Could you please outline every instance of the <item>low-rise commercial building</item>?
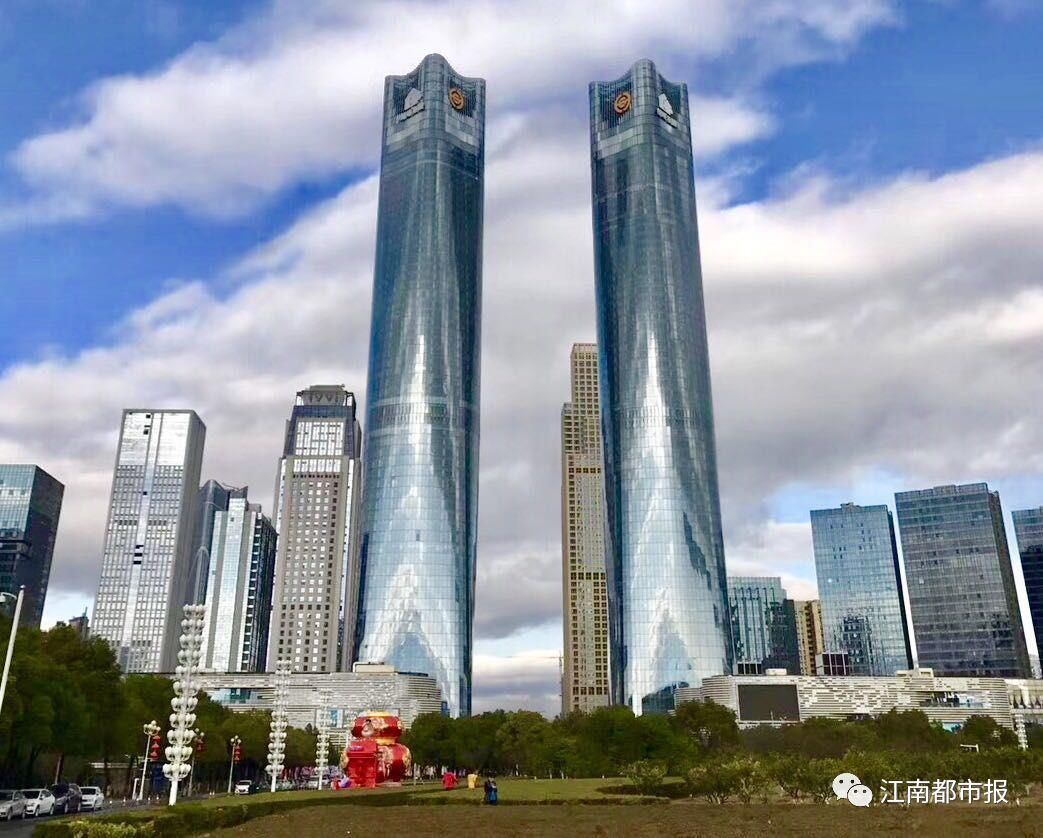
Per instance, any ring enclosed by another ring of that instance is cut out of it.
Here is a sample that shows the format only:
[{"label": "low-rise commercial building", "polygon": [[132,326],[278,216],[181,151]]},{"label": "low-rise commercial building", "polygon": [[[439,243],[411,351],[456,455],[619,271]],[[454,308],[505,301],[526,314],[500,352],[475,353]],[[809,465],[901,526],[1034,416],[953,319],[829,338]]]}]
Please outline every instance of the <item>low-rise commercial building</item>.
[{"label": "low-rise commercial building", "polygon": [[[395,672],[394,667],[378,664],[357,664],[352,672],[310,673],[292,673],[289,680],[288,721],[291,726],[301,728],[317,724],[322,700],[320,692],[329,691],[330,699],[327,709],[332,741],[342,745],[355,718],[366,711],[382,711],[397,715],[407,729],[420,714],[444,712],[443,698],[434,678],[421,674]],[[235,712],[270,711],[274,702],[274,673],[231,672],[227,673],[201,673],[198,677],[201,689],[213,700]]]},{"label": "low-rise commercial building", "polygon": [[707,700],[729,707],[736,713],[739,726],[745,728],[766,724],[777,725],[796,723],[817,717],[857,719],[880,715],[891,711],[922,710],[930,720],[953,730],[974,716],[988,715],[1001,725],[1016,732],[1024,747],[1026,743],[1026,727],[1043,724],[1043,681],[1030,679],[936,677],[931,669],[913,669],[888,677],[849,676],[843,677],[823,677],[795,675],[733,676],[723,675],[703,679],[701,687],[683,688],[677,691],[676,702]]}]

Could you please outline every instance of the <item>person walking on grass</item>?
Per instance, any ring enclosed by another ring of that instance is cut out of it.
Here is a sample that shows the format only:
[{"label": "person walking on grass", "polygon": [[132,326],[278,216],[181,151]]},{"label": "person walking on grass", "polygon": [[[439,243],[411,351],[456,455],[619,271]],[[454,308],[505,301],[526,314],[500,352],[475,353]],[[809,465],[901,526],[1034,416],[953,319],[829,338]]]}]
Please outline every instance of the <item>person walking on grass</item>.
[{"label": "person walking on grass", "polygon": [[493,777],[488,777],[484,785],[484,802],[489,805],[497,805],[498,801],[498,792],[497,785]]}]

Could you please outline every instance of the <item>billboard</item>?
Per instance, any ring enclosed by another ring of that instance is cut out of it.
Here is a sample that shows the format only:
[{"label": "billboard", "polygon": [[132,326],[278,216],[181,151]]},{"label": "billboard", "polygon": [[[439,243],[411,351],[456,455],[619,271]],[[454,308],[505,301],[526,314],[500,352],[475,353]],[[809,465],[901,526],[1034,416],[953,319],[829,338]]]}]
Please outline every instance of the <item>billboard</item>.
[{"label": "billboard", "polygon": [[739,720],[745,722],[768,722],[777,721],[800,722],[800,715],[796,684],[737,684],[739,709]]}]

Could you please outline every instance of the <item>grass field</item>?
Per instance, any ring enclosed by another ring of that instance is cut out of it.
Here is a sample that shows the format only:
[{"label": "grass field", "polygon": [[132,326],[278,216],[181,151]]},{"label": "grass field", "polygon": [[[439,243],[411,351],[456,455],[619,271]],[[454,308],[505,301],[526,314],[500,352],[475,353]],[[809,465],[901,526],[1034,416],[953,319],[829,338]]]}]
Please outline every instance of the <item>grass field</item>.
[{"label": "grass field", "polygon": [[859,809],[840,802],[825,804],[778,802],[746,806],[736,803],[723,806],[685,799],[672,802],[612,794],[626,780],[609,778],[565,781],[499,779],[500,807],[481,806],[482,791],[460,788],[448,793],[436,785],[417,788],[389,806],[352,805],[350,794],[392,794],[391,790],[345,793],[344,805],[307,808],[257,819],[243,825],[210,833],[215,838],[323,838],[370,835],[423,836],[511,836],[566,838],[574,836],[657,838],[664,836],[752,836],[791,835],[860,838],[871,835],[918,835],[958,838],[965,836],[1043,836],[1043,806],[1037,793],[1020,806],[936,806],[907,809],[887,806]]},{"label": "grass field", "polygon": [[1038,806],[996,807],[941,806],[909,810],[886,807],[859,809],[840,803],[795,805],[786,804],[717,806],[703,803],[678,802],[670,804],[629,806],[611,805],[406,806],[379,808],[352,805],[307,809],[259,819],[238,827],[211,833],[214,838],[340,838],[347,836],[388,835],[415,838],[422,836],[482,836],[571,838],[575,836],[658,838],[665,836],[704,836],[708,837],[795,835],[861,838],[870,835],[963,837],[968,836],[1043,836],[1043,808]]}]

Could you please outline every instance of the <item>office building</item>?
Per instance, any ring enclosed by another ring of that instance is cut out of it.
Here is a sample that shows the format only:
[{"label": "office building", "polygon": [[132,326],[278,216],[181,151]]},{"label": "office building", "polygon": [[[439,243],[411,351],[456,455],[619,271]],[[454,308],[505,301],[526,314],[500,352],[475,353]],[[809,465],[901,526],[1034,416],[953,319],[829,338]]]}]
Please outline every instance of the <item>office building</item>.
[{"label": "office building", "polygon": [[191,591],[193,603],[201,604],[205,603],[209,575],[210,549],[213,536],[215,514],[220,511],[227,511],[231,493],[238,490],[234,487],[226,486],[215,480],[209,480],[198,490],[196,524],[193,539],[193,561]]},{"label": "office building", "polygon": [[263,672],[266,664],[273,589],[277,536],[271,521],[263,514],[259,505],[248,502],[247,488],[230,490],[227,509],[214,512],[205,601],[206,606],[201,664],[203,668],[224,672]]},{"label": "office building", "polygon": [[816,570],[826,652],[846,654],[851,674],[888,676],[913,666],[892,515],[886,505],[863,507],[847,502],[838,508],[815,510],[810,512]]},{"label": "office building", "polygon": [[1029,675],[1030,667],[999,497],[984,482],[957,486],[951,485],[895,494],[913,627],[920,666],[931,668],[939,674],[991,677],[1021,677]]},{"label": "office building", "polygon": [[123,412],[104,543],[101,573],[92,622],[94,634],[105,639],[113,648],[124,672],[172,672],[176,662],[184,605],[192,600],[193,564],[192,536],[195,530],[196,505],[206,428],[193,410],[130,409]]},{"label": "office building", "polygon": [[562,708],[565,713],[576,711],[587,712],[610,703],[608,661],[608,624],[604,538],[604,517],[601,432],[598,387],[598,360],[596,344],[574,344],[570,358],[571,380],[571,401],[563,406],[561,417],[562,451],[562,481],[561,488],[564,651],[563,658]]},{"label": "office building", "polygon": [[728,586],[736,673],[760,674],[769,669],[785,669],[790,673],[799,671],[800,663],[799,644],[794,602],[786,598],[780,577],[728,576]]},{"label": "office building", "polygon": [[0,592],[16,594],[23,585],[25,592],[19,620],[19,625],[39,627],[45,602],[64,490],[64,485],[36,465],[14,464],[0,464]]},{"label": "office building", "polygon": [[[1033,509],[1017,510],[1012,513],[1013,521],[1027,597],[1029,613],[1036,640],[1037,646],[1043,645],[1043,507]],[[1031,670],[1034,674],[1039,671],[1039,661],[1037,655],[1035,662],[1030,661]]]},{"label": "office building", "polygon": [[630,706],[635,713],[670,710],[675,688],[700,683],[702,678],[732,671],[732,648],[720,513],[711,389],[697,227],[687,86],[664,80],[650,60],[640,60],[621,79],[590,84],[592,192],[601,407],[605,466],[608,588],[613,702]]},{"label": "office building", "polygon": [[816,656],[822,654],[824,650],[821,609],[820,600],[794,601],[794,612],[797,629],[799,662],[799,674],[804,675],[814,675]]},{"label": "office building", "polygon": [[288,661],[295,672],[330,672],[349,668],[350,632],[358,583],[357,546],[358,507],[361,488],[360,460],[361,436],[354,395],[341,385],[316,385],[296,393],[296,403],[286,424],[283,454],[279,464],[274,497],[278,542],[272,612],[268,646],[268,669],[273,671],[280,660]]},{"label": "office building", "polygon": [[386,78],[367,401],[365,472],[361,544],[362,583],[357,634],[357,661],[393,665],[398,671],[423,672],[435,677],[452,716],[470,714],[472,641],[477,532],[481,293],[485,94],[484,80],[460,76],[441,55],[428,55],[411,74]]}]

